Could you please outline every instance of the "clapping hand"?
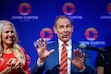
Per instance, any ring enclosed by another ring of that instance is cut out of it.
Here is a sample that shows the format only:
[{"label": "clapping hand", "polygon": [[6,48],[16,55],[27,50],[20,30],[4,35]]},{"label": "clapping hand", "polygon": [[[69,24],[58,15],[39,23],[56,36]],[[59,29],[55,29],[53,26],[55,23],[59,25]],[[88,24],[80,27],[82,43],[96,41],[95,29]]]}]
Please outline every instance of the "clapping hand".
[{"label": "clapping hand", "polygon": [[20,68],[21,68],[21,62],[19,61],[15,58],[11,58],[7,61],[9,62],[6,62],[7,66],[0,74],[2,73],[3,74],[7,74],[11,72],[12,70],[16,70]]}]

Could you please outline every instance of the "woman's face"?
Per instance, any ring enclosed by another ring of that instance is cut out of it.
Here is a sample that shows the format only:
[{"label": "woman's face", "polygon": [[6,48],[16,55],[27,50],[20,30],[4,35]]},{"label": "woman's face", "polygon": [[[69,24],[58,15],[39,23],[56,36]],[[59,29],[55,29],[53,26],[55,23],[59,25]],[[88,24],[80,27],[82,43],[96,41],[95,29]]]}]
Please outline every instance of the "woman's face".
[{"label": "woman's face", "polygon": [[15,34],[13,30],[13,27],[10,25],[6,25],[2,27],[4,28],[3,29],[1,37],[2,39],[2,44],[5,45],[9,45],[9,46],[13,44],[15,38]]}]

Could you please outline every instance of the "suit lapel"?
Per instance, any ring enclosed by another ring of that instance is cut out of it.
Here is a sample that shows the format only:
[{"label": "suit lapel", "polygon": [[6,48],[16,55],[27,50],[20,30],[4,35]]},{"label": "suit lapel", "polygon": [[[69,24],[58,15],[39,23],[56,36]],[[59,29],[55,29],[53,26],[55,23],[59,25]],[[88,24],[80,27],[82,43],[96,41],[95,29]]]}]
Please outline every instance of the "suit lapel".
[{"label": "suit lapel", "polygon": [[56,60],[54,60],[58,63],[56,64],[59,64],[59,50],[58,43],[55,43],[55,52]]}]

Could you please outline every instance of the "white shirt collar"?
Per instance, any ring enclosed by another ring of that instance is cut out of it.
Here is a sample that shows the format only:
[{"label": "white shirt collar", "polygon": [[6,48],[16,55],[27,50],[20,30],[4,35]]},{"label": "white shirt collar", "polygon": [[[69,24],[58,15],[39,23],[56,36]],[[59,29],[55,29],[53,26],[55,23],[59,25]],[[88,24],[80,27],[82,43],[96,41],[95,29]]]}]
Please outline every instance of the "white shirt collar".
[{"label": "white shirt collar", "polygon": [[[71,45],[72,42],[71,39],[67,42],[68,47],[70,45]],[[59,40],[58,38],[58,42],[61,47],[63,43],[60,39]]]}]

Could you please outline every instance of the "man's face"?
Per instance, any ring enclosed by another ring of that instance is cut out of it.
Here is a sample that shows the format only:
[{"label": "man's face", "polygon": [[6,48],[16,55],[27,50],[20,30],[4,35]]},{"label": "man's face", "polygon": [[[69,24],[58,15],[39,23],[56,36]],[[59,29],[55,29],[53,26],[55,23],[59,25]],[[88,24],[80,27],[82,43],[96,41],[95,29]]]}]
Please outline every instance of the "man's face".
[{"label": "man's face", "polygon": [[69,19],[65,18],[59,18],[56,23],[57,23],[57,26],[55,27],[54,28],[55,35],[56,33],[58,37],[61,41],[65,42],[69,41],[70,37],[71,38],[74,27],[75,26],[71,25],[71,21],[70,23]]}]

